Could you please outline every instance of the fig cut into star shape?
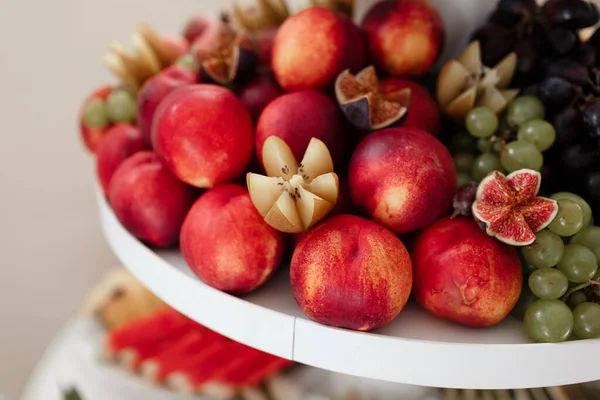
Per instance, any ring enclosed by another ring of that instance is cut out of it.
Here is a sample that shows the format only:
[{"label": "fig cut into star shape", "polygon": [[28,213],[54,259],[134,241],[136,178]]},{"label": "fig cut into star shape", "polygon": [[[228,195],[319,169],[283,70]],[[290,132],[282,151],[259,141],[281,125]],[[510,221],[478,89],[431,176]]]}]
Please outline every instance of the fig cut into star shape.
[{"label": "fig cut into star shape", "polygon": [[254,173],[247,173],[247,185],[252,202],[268,224],[277,230],[288,233],[302,232],[309,229],[328,215],[336,204],[339,190],[338,176],[333,172],[333,162],[329,151],[324,143],[316,138],[312,138],[300,163],[295,158],[290,148],[280,137],[270,136],[265,142],[262,150],[263,162],[267,176]]},{"label": "fig cut into star shape", "polygon": [[397,122],[407,113],[410,101],[411,90],[406,88],[384,94],[380,90],[379,80],[374,66],[369,66],[353,76],[348,69],[339,74],[335,83],[335,94],[341,109],[349,122],[357,128],[366,131],[381,129],[389,126]]},{"label": "fig cut into star shape", "polygon": [[557,215],[558,205],[556,201],[551,199],[537,196],[541,182],[541,173],[528,169],[520,169],[506,176],[498,171],[494,171],[481,181],[476,194],[476,198],[472,207],[473,214],[475,218],[485,223],[487,234],[507,244],[515,246],[526,246],[532,244],[536,239],[535,233],[547,227]]}]

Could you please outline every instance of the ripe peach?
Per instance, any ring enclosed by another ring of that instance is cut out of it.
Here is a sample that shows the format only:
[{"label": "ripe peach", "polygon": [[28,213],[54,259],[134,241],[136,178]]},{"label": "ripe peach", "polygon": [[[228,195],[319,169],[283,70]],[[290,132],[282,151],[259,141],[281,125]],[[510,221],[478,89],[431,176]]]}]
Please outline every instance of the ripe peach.
[{"label": "ripe peach", "polygon": [[177,242],[181,226],[187,213],[195,198],[195,194],[193,188],[181,182],[166,168],[157,155],[149,151],[141,151],[134,154],[122,163],[115,172],[110,182],[108,197],[115,214],[124,227],[134,236],[152,245],[162,247],[171,245]]},{"label": "ripe peach", "polygon": [[346,215],[339,215],[325,221],[309,231],[300,241],[294,252],[291,263],[290,277],[293,294],[299,306],[310,319],[327,325],[358,330],[371,330],[387,324],[398,315],[408,300],[412,284],[412,266],[408,252],[402,242],[391,232],[375,223],[356,216]]},{"label": "ripe peach", "polygon": [[151,147],[151,130],[153,118],[156,110],[161,101],[170,93],[174,90],[179,87],[196,83],[197,79],[196,74],[190,70],[186,68],[178,66],[173,66],[164,70],[146,82],[139,92],[137,99],[137,122],[142,134],[144,142],[147,147]]},{"label": "ripe peach", "polygon": [[153,148],[169,168],[179,179],[196,187],[209,188],[223,182],[237,178],[245,170],[252,153],[252,135],[253,127],[251,119],[245,107],[231,91],[215,85],[197,84],[178,88],[169,94],[160,104],[155,114],[152,129],[152,138]]},{"label": "ripe peach", "polygon": [[209,285],[223,291],[235,293],[246,293],[258,288],[269,278],[279,265],[285,250],[286,235],[267,225],[252,203],[246,188],[235,184],[224,184],[211,189],[201,196],[192,207],[182,227],[180,239],[182,254],[192,271]]},{"label": "ripe peach", "polygon": [[238,96],[249,112],[253,122],[257,120],[260,114],[266,106],[276,98],[284,93],[270,73],[264,73],[255,76],[245,83],[238,92]]},{"label": "ripe peach", "polygon": [[286,19],[279,29],[274,39],[272,58],[272,68],[280,85],[287,91],[310,89],[320,90],[329,88],[339,73],[345,69],[351,69],[356,72],[365,65],[365,41],[360,31],[347,17],[325,8],[319,7],[310,7]]},{"label": "ripe peach", "polygon": [[106,126],[98,127],[89,127],[85,125],[83,117],[86,106],[92,101],[96,99],[106,100],[112,91],[111,86],[101,86],[86,98],[81,109],[79,121],[80,127],[80,135],[87,150],[94,153],[98,144],[104,135],[106,131],[111,125],[107,122]]},{"label": "ripe peach", "polygon": [[355,204],[372,219],[399,234],[405,234],[427,226],[451,208],[453,195],[456,187],[456,172],[452,158],[446,148],[434,137],[430,134],[415,128],[388,128],[369,135],[357,146],[350,163],[348,181],[352,198]]},{"label": "ripe peach", "polygon": [[423,230],[414,240],[411,253],[414,267],[414,298],[427,310],[440,317],[473,327],[483,327],[495,324],[505,318],[515,305],[520,295],[522,284],[521,266],[516,250],[512,247],[498,241],[484,233],[472,218],[455,218],[445,217]]},{"label": "ripe peach", "polygon": [[441,123],[441,117],[438,105],[427,89],[413,81],[396,77],[392,77],[380,81],[381,91],[385,94],[407,88],[411,90],[410,101],[407,114],[399,125],[405,127],[412,127],[420,129],[430,133],[437,137]]},{"label": "ripe peach", "polygon": [[324,142],[331,154],[336,168],[341,168],[342,158],[346,149],[345,122],[337,104],[331,99],[323,94],[312,90],[284,94],[267,105],[260,116],[256,125],[255,149],[259,160],[262,166],[262,150],[265,140],[270,136],[277,136],[283,139],[290,147],[297,160],[301,160],[311,138],[314,137]]},{"label": "ripe peach", "polygon": [[437,10],[424,0],[386,0],[375,3],[365,16],[361,25],[366,32],[372,61],[377,68],[390,75],[402,75],[419,76],[425,74],[432,66],[441,52],[445,41],[445,30],[443,22]]},{"label": "ripe peach", "polygon": [[107,195],[111,178],[118,167],[122,162],[133,154],[144,149],[144,143],[140,131],[137,127],[127,124],[119,124],[107,130],[99,144],[96,151],[96,165],[97,175],[105,195]]}]

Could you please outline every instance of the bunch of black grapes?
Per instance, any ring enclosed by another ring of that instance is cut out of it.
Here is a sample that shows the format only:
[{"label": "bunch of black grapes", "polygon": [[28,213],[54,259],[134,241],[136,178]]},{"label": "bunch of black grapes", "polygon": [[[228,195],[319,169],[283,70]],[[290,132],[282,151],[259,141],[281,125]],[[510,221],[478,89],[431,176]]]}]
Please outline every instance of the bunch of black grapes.
[{"label": "bunch of black grapes", "polygon": [[595,4],[582,0],[551,0],[540,6],[533,0],[500,0],[488,21],[474,33],[473,38],[481,42],[483,64],[493,66],[512,51],[517,52],[518,66],[512,86],[522,89],[522,93],[537,95],[546,105],[546,119],[552,122],[556,129],[557,137],[555,144],[544,156],[544,190],[550,193],[558,191],[570,191],[580,194],[591,204],[595,205],[594,215],[600,215],[600,29],[595,32],[588,41],[582,42],[580,33],[583,29],[595,26],[600,20],[600,12]]}]

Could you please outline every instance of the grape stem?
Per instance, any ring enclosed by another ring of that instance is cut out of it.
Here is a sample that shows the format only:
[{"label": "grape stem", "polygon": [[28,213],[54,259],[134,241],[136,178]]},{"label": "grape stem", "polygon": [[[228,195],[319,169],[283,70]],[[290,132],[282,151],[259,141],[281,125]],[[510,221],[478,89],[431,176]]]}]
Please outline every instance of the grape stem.
[{"label": "grape stem", "polygon": [[563,297],[563,301],[567,301],[570,296],[574,293],[593,285],[597,285],[600,286],[600,282],[595,280],[590,280],[588,281],[583,283],[570,289]]}]

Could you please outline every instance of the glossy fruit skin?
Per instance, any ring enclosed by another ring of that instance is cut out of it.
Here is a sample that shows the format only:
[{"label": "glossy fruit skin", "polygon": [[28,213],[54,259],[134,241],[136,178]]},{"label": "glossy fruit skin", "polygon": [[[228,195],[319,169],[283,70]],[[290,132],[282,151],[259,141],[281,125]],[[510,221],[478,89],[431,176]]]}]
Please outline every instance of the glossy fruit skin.
[{"label": "glossy fruit skin", "polygon": [[81,109],[80,116],[80,134],[85,147],[90,153],[95,153],[98,144],[106,131],[110,126],[103,128],[90,128],[86,126],[83,121],[83,112],[88,103],[95,99],[99,99],[106,100],[112,91],[112,88],[108,86],[101,86],[86,98]]},{"label": "glossy fruit skin", "polygon": [[246,188],[235,184],[224,184],[207,191],[194,203],[183,224],[180,239],[182,255],[193,272],[209,285],[223,291],[234,293],[246,293],[254,290],[266,282],[280,264],[285,250],[286,236],[282,233],[267,225],[252,203]]},{"label": "glossy fruit skin", "polygon": [[312,90],[305,90],[282,95],[267,105],[259,117],[255,132],[255,147],[256,155],[262,166],[262,152],[263,144],[269,136],[278,136],[288,144],[297,160],[301,160],[311,138],[314,137],[323,141],[328,148],[333,159],[336,172],[342,167],[347,143],[347,126],[343,116],[337,104],[331,99],[322,93]]},{"label": "glossy fruit skin", "polygon": [[430,134],[414,128],[388,128],[368,135],[357,147],[350,162],[348,180],[353,201],[366,215],[398,234],[408,233],[423,228],[451,209],[453,195],[456,188],[456,172],[453,160],[444,146]]},{"label": "glossy fruit skin", "polygon": [[552,343],[565,341],[570,335],[573,330],[573,314],[567,305],[563,302],[559,300],[546,300],[540,299],[532,303],[525,313],[524,318],[524,323],[525,329],[530,339],[537,342],[548,342]]},{"label": "glossy fruit skin", "polygon": [[328,219],[311,230],[301,239],[294,252],[291,263],[290,276],[292,291],[299,306],[309,318],[323,324],[357,330],[370,330],[386,325],[399,314],[409,298],[412,282],[412,267],[410,257],[404,245],[392,232],[373,222],[356,216],[346,215],[339,215]]},{"label": "glossy fruit skin", "polygon": [[427,72],[432,66],[443,48],[445,40],[445,30],[443,22],[437,10],[426,2],[419,0],[384,0],[374,4],[365,16],[361,24],[367,35],[370,53],[370,60],[380,70],[390,75],[419,76]]},{"label": "glossy fruit skin", "polygon": [[420,232],[414,240],[411,253],[414,267],[414,282],[413,295],[422,306],[435,315],[470,327],[485,327],[497,323],[506,317],[515,305],[521,292],[522,282],[521,265],[516,250],[486,235],[477,225],[473,219],[460,217],[453,219],[446,217],[437,221]]},{"label": "glossy fruit skin", "polygon": [[253,126],[250,116],[244,106],[232,92],[217,85],[197,84],[181,87],[173,91],[160,103],[153,120],[152,135],[153,148],[172,172],[181,180],[196,187],[209,188],[221,183],[237,178],[245,171],[252,153]]},{"label": "glossy fruit skin", "polygon": [[132,155],[119,166],[112,177],[109,187],[108,199],[116,216],[126,229],[134,236],[151,245],[162,247],[170,246],[177,242],[181,226],[186,215],[195,198],[195,191],[189,186],[178,180],[164,165],[156,154],[148,151],[141,151]]},{"label": "glossy fruit skin", "polygon": [[290,91],[310,89],[319,90],[325,90],[330,88],[338,74],[347,68],[357,73],[364,66],[366,59],[366,45],[363,35],[348,17],[325,8],[314,6],[301,11],[286,19],[277,32],[273,44],[271,65],[276,79],[283,89]]},{"label": "glossy fruit skin", "polygon": [[196,83],[197,79],[196,74],[189,69],[179,66],[173,66],[164,70],[147,81],[140,90],[138,94],[137,113],[137,123],[141,131],[145,145],[149,148],[151,147],[151,131],[154,114],[162,100],[171,92],[180,87]]},{"label": "glossy fruit skin", "polygon": [[207,30],[209,26],[217,24],[217,22],[204,16],[197,16],[190,19],[184,28],[183,35],[190,45]]},{"label": "glossy fruit skin", "polygon": [[423,130],[432,134],[437,137],[439,133],[441,124],[441,114],[437,103],[426,88],[415,82],[410,80],[397,77],[391,77],[382,80],[380,83],[380,90],[385,94],[407,88],[411,89],[410,101],[407,115],[403,119],[399,126],[406,127],[411,127]]},{"label": "glossy fruit skin", "polygon": [[110,180],[119,165],[133,154],[144,149],[144,143],[139,128],[128,124],[120,124],[108,129],[97,147],[96,154],[96,167],[97,175],[104,193],[106,196],[108,193]]},{"label": "glossy fruit skin", "polygon": [[253,121],[257,121],[261,113],[268,104],[278,97],[284,94],[283,90],[281,88],[270,74],[259,74],[248,80],[240,89],[237,94],[241,101],[248,110]]}]

